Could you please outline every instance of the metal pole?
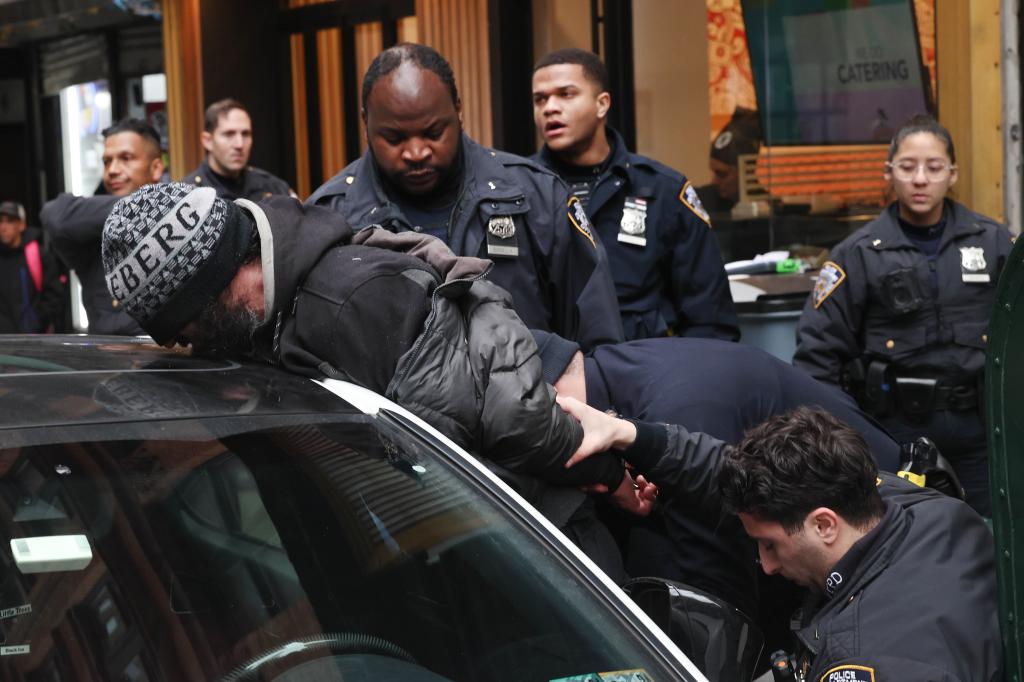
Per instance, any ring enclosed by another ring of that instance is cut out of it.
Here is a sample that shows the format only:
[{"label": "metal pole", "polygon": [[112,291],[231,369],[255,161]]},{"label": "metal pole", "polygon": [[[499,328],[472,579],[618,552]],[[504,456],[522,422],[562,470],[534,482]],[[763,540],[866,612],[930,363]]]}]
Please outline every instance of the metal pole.
[{"label": "metal pole", "polygon": [[1022,142],[1019,34],[1020,29],[1019,0],[1001,0],[1000,7],[1001,31],[1001,72],[1003,95],[1002,127],[1004,152],[1004,202],[1005,220],[1013,234],[1020,234],[1022,225],[1022,206],[1024,187],[1022,183]]}]

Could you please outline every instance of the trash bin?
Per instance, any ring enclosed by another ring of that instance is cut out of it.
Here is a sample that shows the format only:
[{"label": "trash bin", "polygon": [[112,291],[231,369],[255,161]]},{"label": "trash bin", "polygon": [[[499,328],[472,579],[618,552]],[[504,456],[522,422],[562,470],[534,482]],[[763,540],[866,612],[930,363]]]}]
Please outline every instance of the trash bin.
[{"label": "trash bin", "polygon": [[787,362],[791,362],[796,346],[796,326],[808,294],[813,288],[816,277],[816,271],[796,274],[776,275],[730,276],[730,285],[741,331],[741,342],[758,347]]}]

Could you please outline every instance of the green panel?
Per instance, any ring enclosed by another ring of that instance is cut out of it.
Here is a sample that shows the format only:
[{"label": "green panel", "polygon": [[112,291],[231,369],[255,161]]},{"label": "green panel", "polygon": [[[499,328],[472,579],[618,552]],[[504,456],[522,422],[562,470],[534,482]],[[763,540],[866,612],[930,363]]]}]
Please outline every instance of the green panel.
[{"label": "green panel", "polygon": [[1017,682],[1024,680],[1024,666],[1022,662],[1022,620],[1024,616],[1024,239],[1018,239],[1000,278],[994,311],[990,320],[986,380],[989,461],[993,499],[993,518],[998,558],[998,576],[1002,633],[1006,658],[1006,681]]}]

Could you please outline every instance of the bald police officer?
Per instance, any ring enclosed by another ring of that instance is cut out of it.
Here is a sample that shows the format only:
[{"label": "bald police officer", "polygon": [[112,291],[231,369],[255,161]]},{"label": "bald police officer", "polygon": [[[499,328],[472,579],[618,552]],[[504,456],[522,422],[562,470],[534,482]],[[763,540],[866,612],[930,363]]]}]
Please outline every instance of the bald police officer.
[{"label": "bald police officer", "polygon": [[363,111],[369,148],[365,154],[313,193],[307,203],[329,207],[341,213],[356,230],[376,224],[395,232],[412,230],[440,237],[456,254],[488,258],[495,263],[487,278],[510,292],[516,312],[530,328],[554,331],[587,347],[622,340],[621,323],[606,256],[597,241],[582,205],[555,174],[524,158],[487,149],[463,134],[461,105],[451,68],[441,55],[427,46],[404,43],[384,51],[370,65],[363,83]]}]

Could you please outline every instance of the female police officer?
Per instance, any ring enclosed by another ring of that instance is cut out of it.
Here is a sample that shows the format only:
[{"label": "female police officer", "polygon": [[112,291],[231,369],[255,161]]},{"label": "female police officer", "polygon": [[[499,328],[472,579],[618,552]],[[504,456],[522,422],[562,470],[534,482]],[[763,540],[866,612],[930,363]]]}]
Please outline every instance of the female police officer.
[{"label": "female police officer", "polygon": [[968,502],[983,514],[990,514],[987,480],[986,437],[980,404],[987,326],[997,278],[1013,242],[1008,229],[944,196],[957,179],[954,146],[949,132],[929,116],[916,116],[892,139],[885,174],[895,190],[896,200],[879,217],[837,245],[821,271],[800,319],[794,364],[822,381],[842,385],[902,443],[926,434],[953,464],[967,492]]}]

